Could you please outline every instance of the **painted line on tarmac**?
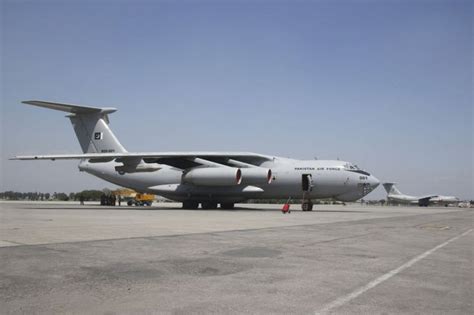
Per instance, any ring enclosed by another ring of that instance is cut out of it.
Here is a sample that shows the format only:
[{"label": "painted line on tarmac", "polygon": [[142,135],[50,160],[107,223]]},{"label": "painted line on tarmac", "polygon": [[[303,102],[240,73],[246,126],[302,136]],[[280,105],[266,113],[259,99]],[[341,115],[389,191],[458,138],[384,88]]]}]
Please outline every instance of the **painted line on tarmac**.
[{"label": "painted line on tarmac", "polygon": [[474,229],[470,229],[454,237],[419,255],[405,263],[397,268],[390,271],[372,281],[356,290],[344,296],[340,297],[332,302],[323,307],[321,310],[315,312],[315,314],[320,315],[325,314],[329,312],[334,309],[346,304],[364,293],[396,275],[406,269],[410,267],[419,261],[425,258],[436,251],[444,247],[454,241],[468,234],[474,230]]}]

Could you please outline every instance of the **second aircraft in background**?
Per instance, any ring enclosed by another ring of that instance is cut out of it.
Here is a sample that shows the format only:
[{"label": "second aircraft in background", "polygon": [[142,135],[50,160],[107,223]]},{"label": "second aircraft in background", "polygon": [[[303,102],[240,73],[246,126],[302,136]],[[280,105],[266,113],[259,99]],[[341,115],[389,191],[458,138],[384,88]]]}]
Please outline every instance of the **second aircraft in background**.
[{"label": "second aircraft in background", "polygon": [[388,202],[392,203],[411,204],[416,204],[420,206],[427,206],[431,204],[435,204],[447,206],[450,204],[455,204],[459,202],[459,199],[453,196],[434,195],[418,196],[414,196],[402,194],[397,188],[394,183],[387,183],[382,184],[387,192],[387,198]]}]

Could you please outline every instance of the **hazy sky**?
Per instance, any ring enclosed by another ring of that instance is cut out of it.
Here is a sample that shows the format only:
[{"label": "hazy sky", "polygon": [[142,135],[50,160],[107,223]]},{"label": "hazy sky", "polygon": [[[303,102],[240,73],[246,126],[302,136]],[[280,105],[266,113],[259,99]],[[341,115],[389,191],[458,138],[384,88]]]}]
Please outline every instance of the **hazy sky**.
[{"label": "hazy sky", "polygon": [[[66,192],[115,186],[86,174],[79,173],[75,161],[7,161],[8,157],[18,154],[45,153],[81,153],[80,148],[69,122],[62,113],[20,104],[21,100],[34,99],[120,108],[111,118],[111,127],[128,151],[211,150],[249,151],[305,159],[342,159],[356,163],[383,181],[396,181],[402,192],[413,194],[435,193],[450,194],[465,198],[473,198],[473,160],[472,43],[473,1],[225,1],[102,1],[2,1],[1,32],[2,79],[1,86],[1,190]],[[368,198],[382,198],[386,194],[381,186]]]}]

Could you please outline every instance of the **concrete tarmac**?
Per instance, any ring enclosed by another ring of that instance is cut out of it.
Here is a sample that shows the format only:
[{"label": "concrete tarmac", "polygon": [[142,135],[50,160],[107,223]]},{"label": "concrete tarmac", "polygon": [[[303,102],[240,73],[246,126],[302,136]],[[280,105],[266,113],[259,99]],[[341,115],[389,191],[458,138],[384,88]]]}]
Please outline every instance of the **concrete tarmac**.
[{"label": "concrete tarmac", "polygon": [[211,313],[360,314],[400,313],[439,314],[473,314],[473,209],[359,206],[317,206],[314,212],[293,211],[289,214],[281,214],[279,205],[241,205],[235,210],[180,210],[178,204],[160,204],[151,208],[103,207],[92,205],[81,206],[71,203],[26,203],[0,202],[0,312],[8,314],[25,313],[79,313],[109,314],[136,313],[207,314]]}]

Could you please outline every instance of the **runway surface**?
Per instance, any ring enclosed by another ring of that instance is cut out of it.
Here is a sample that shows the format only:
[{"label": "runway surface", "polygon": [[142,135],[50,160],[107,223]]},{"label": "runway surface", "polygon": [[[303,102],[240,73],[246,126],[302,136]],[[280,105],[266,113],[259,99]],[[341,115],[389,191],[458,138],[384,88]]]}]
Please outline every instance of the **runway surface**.
[{"label": "runway surface", "polygon": [[473,314],[473,209],[358,206],[317,206],[314,212],[295,211],[283,216],[278,205],[241,205],[235,210],[180,210],[178,204],[162,204],[149,208],[82,206],[72,203],[26,203],[0,202],[0,304],[2,313],[171,313],[175,314],[200,313],[283,313],[287,314],[370,313]]}]

